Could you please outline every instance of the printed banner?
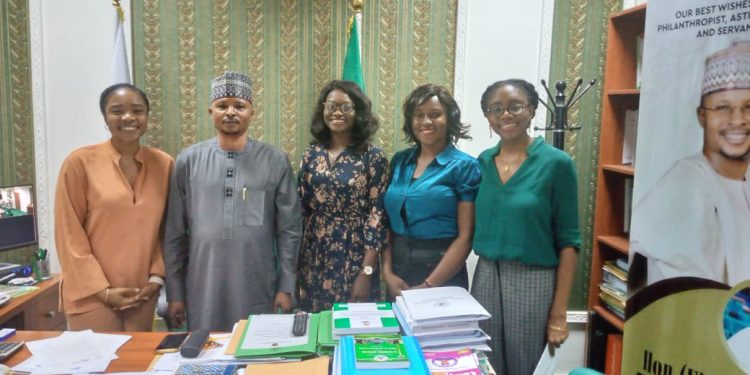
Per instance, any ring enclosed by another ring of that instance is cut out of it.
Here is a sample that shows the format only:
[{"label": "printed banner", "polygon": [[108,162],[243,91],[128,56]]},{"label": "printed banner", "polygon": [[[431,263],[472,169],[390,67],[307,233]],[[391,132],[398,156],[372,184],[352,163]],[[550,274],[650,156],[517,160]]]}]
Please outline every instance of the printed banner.
[{"label": "printed banner", "polygon": [[[750,172],[747,165],[750,152],[750,0],[662,0],[649,2],[646,15],[636,155],[637,172],[634,184],[630,252],[632,261],[627,302],[622,374],[750,374]],[[645,276],[639,280],[632,270],[645,269]]]}]

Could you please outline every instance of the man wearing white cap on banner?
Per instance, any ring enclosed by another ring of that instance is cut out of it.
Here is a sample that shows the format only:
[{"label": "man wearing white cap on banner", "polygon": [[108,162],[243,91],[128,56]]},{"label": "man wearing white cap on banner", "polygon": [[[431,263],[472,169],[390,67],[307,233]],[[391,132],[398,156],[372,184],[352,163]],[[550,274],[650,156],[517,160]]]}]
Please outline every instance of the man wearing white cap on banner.
[{"label": "man wearing white cap on banner", "polygon": [[667,278],[683,276],[695,276],[733,285],[750,278],[750,171],[748,165],[750,158],[750,41],[740,41],[708,57],[702,84],[701,102],[697,110],[697,116],[704,135],[702,152],[678,161],[668,171],[634,208],[634,214],[638,215],[633,224],[633,236],[631,249],[648,257],[648,284]]},{"label": "man wearing white cap on banner", "polygon": [[248,138],[248,127],[254,113],[251,82],[249,77],[241,73],[226,72],[211,81],[211,103],[208,110],[217,133],[216,138],[196,144],[183,150],[176,160],[169,192],[164,250],[168,307],[168,317],[173,326],[181,326],[186,317],[189,330],[204,329],[215,331],[231,331],[233,324],[249,315],[291,310],[301,233],[301,213],[295,178],[287,155],[276,147]]}]

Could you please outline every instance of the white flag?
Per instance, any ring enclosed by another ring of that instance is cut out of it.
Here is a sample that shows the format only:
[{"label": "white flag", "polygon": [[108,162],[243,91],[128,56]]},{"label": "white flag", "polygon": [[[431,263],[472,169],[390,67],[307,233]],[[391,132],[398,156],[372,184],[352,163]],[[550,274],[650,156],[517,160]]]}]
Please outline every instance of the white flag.
[{"label": "white flag", "polygon": [[112,83],[132,83],[131,79],[125,39],[124,22],[124,18],[118,13],[122,10],[115,9],[115,13],[117,25],[115,29],[115,40],[113,52],[112,75]]}]

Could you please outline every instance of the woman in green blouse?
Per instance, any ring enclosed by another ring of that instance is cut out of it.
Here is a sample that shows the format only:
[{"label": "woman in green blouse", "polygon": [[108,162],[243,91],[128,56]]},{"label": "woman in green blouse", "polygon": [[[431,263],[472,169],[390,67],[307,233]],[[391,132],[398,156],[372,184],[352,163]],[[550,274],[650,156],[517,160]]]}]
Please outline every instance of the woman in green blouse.
[{"label": "woman in green blouse", "polygon": [[522,80],[512,79],[497,82],[488,87],[481,98],[481,106],[492,132],[500,135],[500,143],[479,155],[482,177],[476,202],[473,248],[479,257],[473,280],[472,294],[492,315],[492,319],[482,323],[482,327],[492,338],[490,359],[498,374],[531,374],[547,342],[555,349],[568,338],[566,314],[580,240],[578,213],[576,173],[572,159],[565,153],[545,143],[542,137],[531,138],[528,130],[538,104],[538,95],[532,84]]}]

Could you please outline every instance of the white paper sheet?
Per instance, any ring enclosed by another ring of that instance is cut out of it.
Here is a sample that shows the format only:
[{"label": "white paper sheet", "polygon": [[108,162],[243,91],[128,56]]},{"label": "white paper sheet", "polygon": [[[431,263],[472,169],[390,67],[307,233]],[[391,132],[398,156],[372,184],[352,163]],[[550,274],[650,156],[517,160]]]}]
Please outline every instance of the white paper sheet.
[{"label": "white paper sheet", "polygon": [[[533,375],[554,375],[559,359],[559,355],[551,356],[549,348],[549,343],[545,348],[541,357],[534,371]],[[556,354],[560,351],[558,347]]]}]

